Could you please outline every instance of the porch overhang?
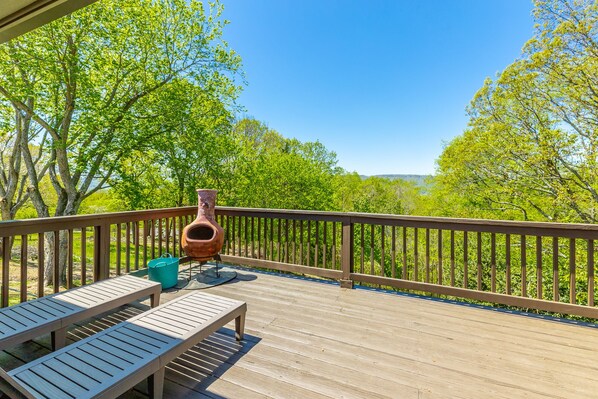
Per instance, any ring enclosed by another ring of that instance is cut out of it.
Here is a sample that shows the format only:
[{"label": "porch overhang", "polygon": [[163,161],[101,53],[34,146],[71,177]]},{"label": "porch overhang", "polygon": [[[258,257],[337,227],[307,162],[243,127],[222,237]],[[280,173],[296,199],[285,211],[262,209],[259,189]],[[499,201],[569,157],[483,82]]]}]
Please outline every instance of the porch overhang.
[{"label": "porch overhang", "polygon": [[97,0],[12,0],[3,2],[2,7],[0,7],[0,44],[7,42],[9,40],[62,17],[96,1]]}]

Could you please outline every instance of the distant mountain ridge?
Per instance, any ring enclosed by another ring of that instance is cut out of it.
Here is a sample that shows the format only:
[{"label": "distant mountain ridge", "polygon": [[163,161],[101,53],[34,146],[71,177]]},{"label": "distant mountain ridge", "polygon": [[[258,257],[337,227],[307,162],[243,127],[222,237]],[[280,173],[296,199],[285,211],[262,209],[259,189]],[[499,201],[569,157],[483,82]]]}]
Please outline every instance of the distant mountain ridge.
[{"label": "distant mountain ridge", "polygon": [[411,181],[420,186],[427,186],[426,180],[432,176],[429,175],[405,174],[384,174],[380,175],[376,175],[370,176],[360,175],[363,180],[369,177],[378,177],[393,180],[399,179],[407,181]]}]

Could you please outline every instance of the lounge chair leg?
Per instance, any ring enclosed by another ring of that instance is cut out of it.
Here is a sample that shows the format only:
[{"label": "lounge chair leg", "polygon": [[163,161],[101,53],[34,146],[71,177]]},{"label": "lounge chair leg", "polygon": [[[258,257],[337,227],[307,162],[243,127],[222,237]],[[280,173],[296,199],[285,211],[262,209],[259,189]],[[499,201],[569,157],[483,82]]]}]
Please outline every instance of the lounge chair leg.
[{"label": "lounge chair leg", "polygon": [[154,294],[150,295],[150,299],[151,307],[153,308],[159,306],[160,302],[160,293],[156,293],[158,294]]},{"label": "lounge chair leg", "polygon": [[55,351],[60,349],[64,347],[66,343],[66,334],[67,330],[66,327],[65,327],[52,332],[51,333],[51,338],[52,350]]},{"label": "lounge chair leg", "polygon": [[235,324],[236,338],[237,341],[241,341],[243,338],[244,332],[245,318],[246,314],[242,312],[242,314],[238,316],[235,320]]},{"label": "lounge chair leg", "polygon": [[165,374],[165,367],[163,367],[148,378],[148,383],[149,399],[162,399],[163,397],[164,380]]}]

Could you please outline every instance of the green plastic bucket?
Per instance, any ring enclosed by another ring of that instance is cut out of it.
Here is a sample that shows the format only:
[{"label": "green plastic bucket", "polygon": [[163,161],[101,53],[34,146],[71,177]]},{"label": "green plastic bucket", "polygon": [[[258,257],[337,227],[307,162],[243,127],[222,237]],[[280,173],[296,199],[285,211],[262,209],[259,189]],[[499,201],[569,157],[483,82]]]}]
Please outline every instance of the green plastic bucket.
[{"label": "green plastic bucket", "polygon": [[167,289],[176,285],[178,281],[178,274],[179,258],[175,258],[168,254],[164,254],[162,257],[148,261],[148,276],[149,280],[159,282],[161,283],[163,289]]}]

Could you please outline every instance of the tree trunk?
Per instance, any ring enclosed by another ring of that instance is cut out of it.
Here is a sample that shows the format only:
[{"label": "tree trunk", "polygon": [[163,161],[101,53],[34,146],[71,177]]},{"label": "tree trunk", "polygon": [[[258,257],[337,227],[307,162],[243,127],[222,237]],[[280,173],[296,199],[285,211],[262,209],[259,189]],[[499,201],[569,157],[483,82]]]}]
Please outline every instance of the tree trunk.
[{"label": "tree trunk", "polygon": [[[44,267],[44,280],[46,286],[54,286],[54,273],[56,265],[55,262],[55,253],[56,249],[55,244],[55,232],[50,232],[45,234],[45,241],[44,252],[45,256]],[[66,231],[60,231],[59,234],[58,258],[59,286],[66,286],[66,269],[68,253],[68,235]]]}]

